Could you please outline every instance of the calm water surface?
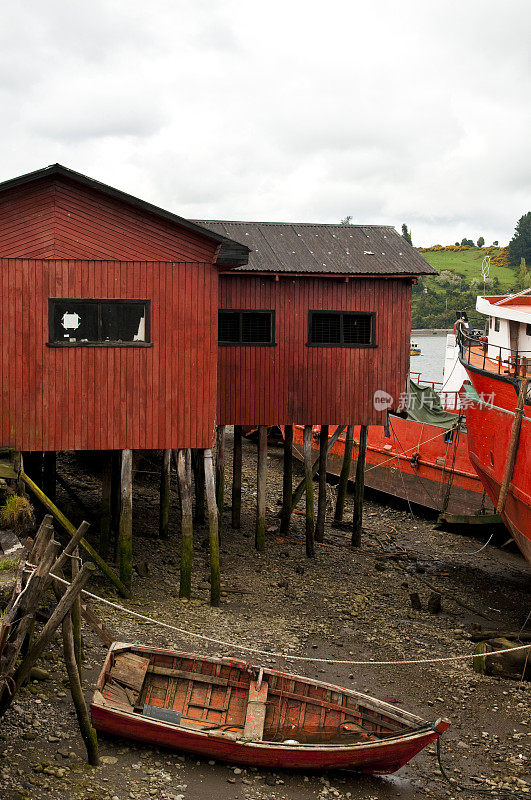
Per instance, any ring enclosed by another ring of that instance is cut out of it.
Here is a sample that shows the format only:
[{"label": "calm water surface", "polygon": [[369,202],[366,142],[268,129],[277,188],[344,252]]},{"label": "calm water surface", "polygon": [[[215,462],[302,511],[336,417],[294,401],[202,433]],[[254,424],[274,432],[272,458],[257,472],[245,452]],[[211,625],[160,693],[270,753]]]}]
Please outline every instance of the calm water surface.
[{"label": "calm water surface", "polygon": [[418,356],[412,356],[410,362],[410,371],[421,372],[423,380],[437,381],[441,381],[445,357],[446,339],[446,334],[442,335],[424,336],[412,336],[411,341],[417,344],[422,351],[422,355]]}]

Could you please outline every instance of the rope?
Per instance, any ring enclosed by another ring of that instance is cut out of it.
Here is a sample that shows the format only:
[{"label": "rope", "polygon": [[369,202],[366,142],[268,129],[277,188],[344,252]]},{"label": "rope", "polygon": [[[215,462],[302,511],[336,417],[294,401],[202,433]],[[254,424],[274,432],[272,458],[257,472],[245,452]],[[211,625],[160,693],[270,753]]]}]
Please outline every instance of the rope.
[{"label": "rope", "polygon": [[[425,664],[465,660],[476,657],[472,654],[438,657],[431,659],[417,659],[370,661],[339,660],[299,656],[278,652],[263,650],[245,645],[214,638],[178,627],[126,608],[118,604],[96,595],[86,590],[82,590],[82,594],[97,602],[107,605],[126,614],[179,633],[185,636],[189,636],[234,650],[243,650],[265,656],[276,658],[287,658],[295,661],[334,664],[343,664],[359,666],[373,665],[378,666],[416,664]],[[484,655],[488,656],[501,653],[506,653],[531,648],[531,644],[494,651]],[[70,586],[70,582],[50,572],[51,577],[66,586]],[[27,566],[34,569],[34,565],[27,562]]]}]

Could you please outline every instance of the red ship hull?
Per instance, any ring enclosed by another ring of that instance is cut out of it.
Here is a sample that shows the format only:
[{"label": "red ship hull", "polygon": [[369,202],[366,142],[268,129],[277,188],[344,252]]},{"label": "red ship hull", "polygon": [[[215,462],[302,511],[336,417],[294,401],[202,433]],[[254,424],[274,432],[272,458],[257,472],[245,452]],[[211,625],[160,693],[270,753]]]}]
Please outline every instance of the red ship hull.
[{"label": "red ship hull", "polygon": [[[438,511],[445,510],[447,517],[462,515],[480,520],[484,514],[491,515],[494,509],[468,456],[467,432],[459,432],[448,442],[447,431],[439,427],[392,415],[390,437],[386,437],[384,428],[380,426],[369,426],[365,479],[366,486]],[[328,457],[327,469],[329,473],[339,475],[343,459],[345,439],[343,435],[333,446]],[[355,429],[355,442],[350,477],[354,481],[356,469],[360,429],[358,425]],[[294,426],[294,441],[299,452],[295,454],[302,458],[302,438],[303,426]],[[318,426],[315,426],[312,447],[318,449]],[[334,431],[336,426],[330,426],[330,436]]]},{"label": "red ship hull", "polygon": [[[493,504],[497,505],[507,461],[512,428],[514,422],[517,399],[516,385],[495,375],[476,371],[464,364],[477,395],[466,410],[469,456]],[[528,459],[531,449],[531,406],[525,404],[515,464],[504,508],[501,513],[502,520],[527,560],[531,562],[531,466]]]}]

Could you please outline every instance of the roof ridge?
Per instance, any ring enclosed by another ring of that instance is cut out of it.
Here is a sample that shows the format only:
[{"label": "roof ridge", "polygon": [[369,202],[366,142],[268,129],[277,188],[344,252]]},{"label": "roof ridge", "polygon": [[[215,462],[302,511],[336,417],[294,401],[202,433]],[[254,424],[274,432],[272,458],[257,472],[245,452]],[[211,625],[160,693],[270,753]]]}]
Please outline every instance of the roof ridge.
[{"label": "roof ridge", "polygon": [[193,219],[191,222],[209,224],[207,223],[237,225],[272,225],[295,226],[322,227],[353,228],[366,228],[389,229],[396,230],[395,226],[387,224],[365,224],[361,223],[344,225],[340,223],[308,222],[296,222],[292,221],[288,222],[263,221],[251,220],[200,219]]}]

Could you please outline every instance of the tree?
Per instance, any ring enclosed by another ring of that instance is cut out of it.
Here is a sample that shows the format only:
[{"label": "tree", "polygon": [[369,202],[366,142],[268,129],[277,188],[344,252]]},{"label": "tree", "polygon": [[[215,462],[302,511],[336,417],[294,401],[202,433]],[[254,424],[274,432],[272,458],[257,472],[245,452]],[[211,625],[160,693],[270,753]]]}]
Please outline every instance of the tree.
[{"label": "tree", "polygon": [[343,225],[350,225],[351,223],[352,217],[353,216],[349,215],[342,219],[341,220],[340,224]]},{"label": "tree", "polygon": [[477,245],[480,249],[481,248],[484,246],[485,242],[484,237],[480,236],[477,241]]},{"label": "tree", "polygon": [[474,246],[474,242],[472,240],[465,237],[464,236],[461,242],[461,246],[467,246],[472,247]]},{"label": "tree", "polygon": [[497,246],[499,245],[499,241],[498,240],[494,240],[493,242],[493,246]]},{"label": "tree", "polygon": [[515,232],[509,244],[508,264],[512,266],[518,266],[522,258],[531,263],[531,212],[526,212],[518,221],[515,228]]},{"label": "tree", "polygon": [[459,246],[460,244],[457,240],[455,243],[455,246]]},{"label": "tree", "polygon": [[411,230],[408,230],[406,223],[402,224],[402,237],[412,246]]}]

